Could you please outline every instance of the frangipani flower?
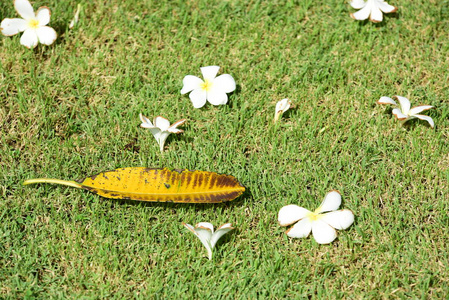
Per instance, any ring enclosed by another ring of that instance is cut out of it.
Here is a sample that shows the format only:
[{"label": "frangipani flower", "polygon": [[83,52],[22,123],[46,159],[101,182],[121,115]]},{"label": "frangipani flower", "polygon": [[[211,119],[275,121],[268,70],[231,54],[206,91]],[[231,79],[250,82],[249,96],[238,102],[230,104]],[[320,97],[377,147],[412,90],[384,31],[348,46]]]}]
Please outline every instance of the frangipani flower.
[{"label": "frangipani flower", "polygon": [[277,102],[275,110],[275,115],[274,122],[276,122],[283,114],[285,112],[289,109],[291,105],[291,101],[286,98],[287,99],[283,99]]},{"label": "frangipani flower", "polygon": [[397,11],[397,8],[389,4],[383,0],[351,0],[350,5],[355,9],[361,9],[355,13],[350,13],[351,17],[357,20],[364,20],[368,18],[373,22],[380,22],[383,20],[383,16],[382,12],[385,13],[392,13]]},{"label": "frangipani flower", "polygon": [[206,100],[215,105],[223,105],[227,103],[228,99],[227,93],[233,92],[236,88],[236,83],[232,76],[228,74],[223,74],[217,77],[216,76],[220,68],[219,66],[209,66],[200,68],[204,78],[204,81],[196,76],[190,75],[185,76],[183,80],[183,87],[180,94],[184,94],[190,92],[189,96],[195,108],[201,108],[206,104]]},{"label": "frangipani flower", "polygon": [[186,119],[182,119],[176,122],[170,126],[170,122],[166,119],[160,116],[154,117],[154,124],[146,117],[140,114],[140,118],[142,122],[141,127],[150,129],[151,132],[157,141],[160,147],[160,151],[163,152],[165,142],[168,136],[172,133],[178,134],[183,132],[183,130],[175,128],[186,122]]},{"label": "frangipani flower", "polygon": [[391,104],[397,106],[391,111],[397,118],[399,120],[405,123],[409,120],[416,118],[427,121],[433,129],[434,127],[434,122],[432,118],[428,116],[418,114],[421,112],[433,108],[433,106],[428,105],[418,106],[411,108],[410,102],[407,98],[400,96],[393,96],[394,99],[398,100],[400,104],[400,108],[396,107],[399,105],[391,98],[387,97],[382,97],[376,102],[379,104]]},{"label": "frangipani flower", "polygon": [[341,196],[339,192],[334,190],[328,193],[320,206],[313,212],[296,205],[289,205],[282,207],[279,212],[278,219],[280,226],[287,226],[297,222],[293,227],[286,231],[286,233],[289,237],[296,238],[300,238],[307,237],[311,231],[315,239],[320,244],[327,244],[332,242],[337,236],[336,229],[346,229],[354,222],[354,216],[352,211],[346,209],[337,211],[341,203]]},{"label": "frangipani flower", "polygon": [[220,238],[225,234],[234,229],[231,223],[227,223],[219,227],[215,232],[212,224],[207,222],[200,222],[194,226],[184,223],[182,223],[186,228],[197,236],[200,240],[207,250],[209,260],[212,260],[213,249]]},{"label": "frangipani flower", "polygon": [[21,44],[29,48],[34,48],[39,42],[46,45],[52,44],[56,39],[57,35],[55,30],[47,25],[50,21],[50,16],[51,14],[49,8],[41,6],[35,14],[29,0],[15,0],[14,3],[15,9],[22,18],[15,18],[11,19],[7,18],[2,21],[0,25],[0,29],[3,35],[10,36],[17,34],[20,32],[24,32],[20,40]]}]

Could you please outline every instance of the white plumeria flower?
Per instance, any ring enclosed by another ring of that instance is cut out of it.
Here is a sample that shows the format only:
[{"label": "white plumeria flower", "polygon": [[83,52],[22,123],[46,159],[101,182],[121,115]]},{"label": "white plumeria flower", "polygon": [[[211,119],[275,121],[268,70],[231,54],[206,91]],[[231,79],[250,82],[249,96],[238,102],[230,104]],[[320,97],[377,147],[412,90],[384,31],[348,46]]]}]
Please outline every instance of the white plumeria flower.
[{"label": "white plumeria flower", "polygon": [[350,5],[355,9],[361,9],[355,13],[350,13],[351,17],[357,20],[365,20],[368,18],[373,22],[380,22],[383,20],[383,16],[382,12],[385,13],[392,13],[397,11],[396,7],[389,4],[383,0],[351,0]]},{"label": "white plumeria flower", "polygon": [[276,121],[289,109],[291,105],[291,101],[286,98],[287,99],[283,99],[277,102],[275,110],[275,115],[274,122],[278,122]]},{"label": "white plumeria flower", "polygon": [[29,0],[15,0],[14,5],[17,12],[22,18],[15,18],[11,19],[7,18],[2,21],[0,25],[0,29],[3,35],[10,36],[17,34],[20,32],[24,32],[20,40],[20,43],[28,48],[35,48],[39,42],[46,45],[50,45],[56,40],[57,36],[56,32],[53,28],[46,26],[50,21],[50,9],[47,7],[40,7],[35,14]]},{"label": "white plumeria flower", "polygon": [[160,116],[154,117],[154,124],[146,117],[140,114],[140,118],[142,122],[141,127],[150,129],[151,132],[160,146],[160,151],[163,152],[165,142],[168,136],[172,133],[178,134],[183,132],[183,130],[175,128],[186,122],[186,119],[182,119],[178,121],[171,125],[168,120]]},{"label": "white plumeria flower", "polygon": [[417,118],[428,122],[433,129],[434,127],[434,122],[432,118],[428,116],[418,114],[421,112],[433,108],[433,106],[428,105],[418,106],[411,108],[410,102],[407,98],[400,96],[393,96],[394,99],[398,100],[400,104],[400,108],[397,107],[399,105],[392,98],[386,97],[382,97],[376,102],[379,104],[391,104],[396,106],[391,112],[396,116],[398,120],[402,121],[404,123],[412,119]]},{"label": "white plumeria flower", "polygon": [[183,87],[180,94],[184,94],[191,92],[189,96],[195,108],[201,108],[206,104],[206,100],[215,105],[223,105],[227,103],[228,99],[227,93],[233,92],[236,88],[236,83],[232,76],[228,74],[223,74],[217,77],[216,76],[220,68],[219,66],[209,66],[200,68],[204,78],[204,81],[196,76],[190,75],[185,76],[183,80]]},{"label": "white plumeria flower", "polygon": [[212,224],[207,222],[200,222],[193,227],[191,224],[182,223],[186,228],[197,236],[200,240],[207,250],[209,260],[212,260],[213,249],[220,238],[225,234],[234,229],[231,223],[227,223],[219,227],[215,232]]},{"label": "white plumeria flower", "polygon": [[320,206],[313,212],[296,205],[289,205],[282,207],[279,212],[278,219],[280,226],[287,226],[297,222],[294,226],[289,229],[286,233],[289,237],[296,238],[300,238],[307,237],[311,231],[315,239],[320,244],[327,244],[332,242],[337,236],[336,229],[346,229],[354,222],[354,216],[352,211],[346,209],[337,211],[341,203],[341,196],[339,192],[334,190],[328,193]]}]

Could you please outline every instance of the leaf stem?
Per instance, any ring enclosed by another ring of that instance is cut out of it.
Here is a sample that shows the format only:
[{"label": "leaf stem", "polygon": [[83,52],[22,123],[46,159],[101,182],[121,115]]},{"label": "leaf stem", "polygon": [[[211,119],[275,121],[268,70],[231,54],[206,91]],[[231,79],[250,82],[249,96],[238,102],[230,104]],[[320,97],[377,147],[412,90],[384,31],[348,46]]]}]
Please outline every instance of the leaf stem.
[{"label": "leaf stem", "polygon": [[69,181],[56,179],[44,178],[38,178],[36,179],[30,179],[23,182],[23,186],[24,185],[39,183],[51,183],[69,186],[78,188],[82,188],[82,185],[74,181]]}]

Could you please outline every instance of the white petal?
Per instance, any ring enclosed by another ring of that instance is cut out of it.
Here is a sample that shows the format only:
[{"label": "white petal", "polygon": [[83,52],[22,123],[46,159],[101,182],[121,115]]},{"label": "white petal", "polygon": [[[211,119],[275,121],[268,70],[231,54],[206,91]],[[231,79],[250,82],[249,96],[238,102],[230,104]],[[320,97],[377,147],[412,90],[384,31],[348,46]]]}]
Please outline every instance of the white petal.
[{"label": "white petal", "polygon": [[425,105],[423,106],[419,106],[411,108],[409,112],[409,115],[415,115],[422,112],[423,111],[428,110],[434,107],[429,105]]},{"label": "white petal", "polygon": [[354,221],[354,214],[349,210],[341,210],[339,211],[335,211],[327,213],[322,215],[320,220],[324,221],[325,222],[334,228],[340,230],[348,228]]},{"label": "white petal", "polygon": [[145,128],[149,128],[150,130],[150,131],[154,137],[157,141],[159,144],[160,137],[162,133],[162,132],[159,128],[155,127],[143,127]]},{"label": "white petal", "polygon": [[226,93],[228,93],[232,92],[236,89],[236,85],[235,81],[231,75],[228,74],[224,74],[217,77],[213,80],[213,86],[214,88],[218,88]]},{"label": "white petal", "polygon": [[359,9],[363,8],[366,4],[367,3],[363,0],[354,0],[350,2],[350,5],[355,9]]},{"label": "white petal", "polygon": [[433,119],[429,116],[421,115],[417,114],[416,116],[415,114],[415,117],[425,121],[429,122],[430,125],[433,129],[434,127],[434,123]]},{"label": "white petal", "polygon": [[210,230],[211,234],[215,231],[214,230],[213,224],[212,224],[208,222],[200,222],[195,225],[195,228],[202,227],[207,229]]},{"label": "white petal", "polygon": [[200,89],[201,88],[201,84],[205,82],[201,79],[195,76],[191,75],[188,75],[184,77],[183,82],[183,87],[181,90],[181,94],[184,94],[196,89]]},{"label": "white petal", "polygon": [[275,109],[276,113],[281,112],[283,113],[289,109],[292,102],[287,99],[283,99],[279,101],[278,101]]},{"label": "white petal", "polygon": [[396,108],[395,107],[392,111],[392,114],[396,116],[399,120],[405,120],[409,118],[409,116],[403,114],[400,109]]},{"label": "white petal", "polygon": [[140,113],[139,115],[140,119],[142,122],[141,127],[148,128],[153,128],[155,127],[149,119],[142,114]]},{"label": "white petal", "polygon": [[15,8],[18,13],[23,19],[28,20],[35,17],[34,11],[29,1],[25,0],[15,0],[14,4]]},{"label": "white petal", "polygon": [[207,93],[207,99],[211,104],[216,105],[223,105],[227,103],[228,99],[227,94],[223,91],[219,89],[215,88],[215,86],[213,86]]},{"label": "white petal", "polygon": [[23,31],[26,30],[27,26],[27,22],[23,19],[15,18],[11,19],[7,18],[2,21],[0,25],[0,29],[3,35],[7,36],[11,36]]},{"label": "white petal", "polygon": [[51,14],[50,9],[47,7],[40,7],[36,13],[36,17],[39,22],[40,27],[41,26],[44,26],[48,24],[50,22],[50,18]]},{"label": "white petal", "polygon": [[201,71],[203,75],[203,78],[206,80],[213,81],[220,68],[219,66],[209,66],[205,67],[203,67],[202,66]]},{"label": "white petal", "polygon": [[25,30],[20,40],[20,43],[28,48],[33,48],[37,46],[38,42],[38,38],[35,30],[30,29],[26,29],[28,30]]},{"label": "white petal", "polygon": [[316,241],[320,244],[327,244],[332,242],[337,236],[336,230],[333,228],[328,224],[321,220],[317,220],[312,223],[312,233]]},{"label": "white petal", "polygon": [[185,223],[182,224],[190,231],[196,235],[207,250],[209,259],[213,258],[212,257],[212,249],[210,245],[210,241],[211,233],[209,229],[201,228],[194,228],[190,225]]},{"label": "white petal", "polygon": [[400,96],[396,96],[392,97],[395,98],[399,101],[401,108],[401,110],[402,114],[407,115],[409,113],[410,107],[410,102],[407,98]]},{"label": "white petal", "polygon": [[324,212],[337,210],[341,204],[341,196],[339,192],[335,190],[333,190],[328,193],[318,209],[315,210],[315,213],[322,213]]},{"label": "white petal", "polygon": [[231,223],[228,223],[221,226],[217,229],[215,233],[213,233],[210,243],[212,248],[214,248],[218,240],[225,234],[234,229]]},{"label": "white petal", "polygon": [[157,127],[162,131],[167,131],[170,126],[170,122],[165,118],[160,116],[157,116],[154,120],[154,125]]},{"label": "white petal", "polygon": [[171,133],[179,134],[180,133],[184,132],[183,130],[175,128],[170,127],[167,131]]},{"label": "white petal", "polygon": [[392,13],[398,10],[397,9],[395,6],[390,5],[386,2],[382,1],[379,1],[378,4],[379,9],[383,11],[381,12],[388,13]]},{"label": "white petal", "polygon": [[211,244],[212,232],[210,228],[206,227],[198,227],[198,223],[195,228],[195,230],[197,233],[197,235],[203,244],[206,248],[208,252],[208,256],[210,260],[212,256],[212,250],[213,248]]},{"label": "white petal", "polygon": [[379,104],[390,104],[397,105],[397,104],[392,98],[383,96],[384,97],[382,97],[376,102]]},{"label": "white petal", "polygon": [[357,20],[365,20],[370,16],[371,10],[370,6],[368,5],[366,5],[360,10],[354,13],[350,14],[352,18],[356,19]]},{"label": "white petal", "polygon": [[40,43],[44,44],[45,45],[50,45],[56,40],[57,36],[56,31],[52,28],[47,26],[43,26],[36,29],[36,33]]},{"label": "white petal", "polygon": [[[155,137],[158,142],[158,143],[160,147],[160,152],[162,152],[164,151],[164,147],[166,139],[167,139],[170,134],[170,133],[166,131],[162,131],[157,134],[154,134]],[[151,128],[150,130],[152,130]],[[158,138],[157,136],[158,134]]]},{"label": "white petal", "polygon": [[307,237],[310,233],[312,229],[312,223],[309,218],[304,218],[296,223],[296,224],[287,231],[286,232],[287,236],[294,238],[300,238]]},{"label": "white petal", "polygon": [[187,120],[186,119],[182,119],[172,124],[168,129],[169,132],[175,133],[184,132],[181,130],[176,128],[179,126],[183,125]]},{"label": "white petal", "polygon": [[218,228],[217,227],[217,231],[221,229],[227,229],[225,228],[235,229],[233,228],[231,223],[226,223],[222,225]]},{"label": "white petal", "polygon": [[184,226],[190,231],[196,235],[195,231],[193,226],[189,224],[183,222],[182,225]]},{"label": "white petal", "polygon": [[302,207],[300,207],[296,205],[288,205],[281,208],[278,215],[278,221],[280,226],[287,226],[296,222],[301,219],[305,218],[310,211]]},{"label": "white petal", "polygon": [[373,22],[381,22],[383,19],[383,15],[381,11],[377,6],[373,5],[372,10],[371,8],[370,20]]},{"label": "white petal", "polygon": [[196,108],[200,108],[204,106],[206,104],[207,92],[202,90],[203,89],[194,89],[189,95],[190,100],[191,100],[194,107]]}]

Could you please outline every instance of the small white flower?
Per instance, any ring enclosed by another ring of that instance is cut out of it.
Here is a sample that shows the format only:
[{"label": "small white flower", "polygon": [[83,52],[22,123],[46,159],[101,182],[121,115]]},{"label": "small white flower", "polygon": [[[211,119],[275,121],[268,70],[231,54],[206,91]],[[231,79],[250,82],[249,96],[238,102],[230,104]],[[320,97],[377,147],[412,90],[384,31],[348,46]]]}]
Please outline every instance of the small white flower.
[{"label": "small white flower", "polygon": [[140,114],[140,118],[142,122],[141,127],[150,129],[151,132],[160,146],[160,151],[163,152],[165,142],[168,136],[172,133],[176,133],[178,134],[183,132],[183,130],[175,128],[186,122],[186,119],[179,120],[170,126],[170,122],[166,119],[160,116],[154,117],[154,124],[146,117]]},{"label": "small white flower", "polygon": [[223,74],[217,77],[216,76],[220,68],[219,66],[209,66],[200,68],[204,78],[204,81],[196,76],[190,75],[185,76],[183,80],[183,87],[180,94],[184,94],[191,92],[189,96],[195,108],[201,108],[206,104],[206,100],[215,105],[223,105],[227,103],[228,99],[227,93],[233,92],[236,87],[235,81],[231,75],[227,74]]},{"label": "small white flower", "polygon": [[200,222],[194,226],[184,223],[182,223],[186,228],[197,236],[200,240],[207,250],[209,260],[212,260],[213,249],[220,238],[225,234],[234,229],[231,223],[227,223],[219,227],[215,232],[212,224],[207,222]]},{"label": "small white flower", "polygon": [[79,15],[82,8],[82,6],[83,5],[79,4],[77,5],[77,9],[74,15],[74,17],[71,21],[69,25],[70,30],[71,29],[78,23],[79,19]]},{"label": "small white flower", "polygon": [[417,118],[428,122],[433,129],[434,127],[434,122],[432,118],[428,116],[418,114],[421,112],[433,108],[433,106],[428,105],[418,106],[411,108],[410,102],[407,98],[400,96],[393,96],[394,99],[398,100],[400,104],[400,108],[397,107],[398,105],[392,98],[386,97],[382,97],[376,102],[379,104],[391,104],[396,106],[391,112],[396,116],[398,120],[402,121],[404,123],[412,119]]},{"label": "small white flower", "polygon": [[289,109],[291,105],[291,101],[286,98],[287,99],[283,99],[277,102],[275,110],[275,115],[274,122],[278,122],[276,121]]},{"label": "small white flower", "polygon": [[35,48],[39,42],[46,45],[50,45],[56,40],[57,36],[56,32],[53,28],[46,26],[50,21],[50,11],[48,7],[40,7],[35,14],[29,0],[15,0],[14,5],[17,12],[22,18],[15,18],[11,19],[7,18],[2,21],[0,25],[0,29],[3,35],[10,36],[17,34],[20,32],[24,32],[20,40],[20,43],[28,48]]},{"label": "small white flower", "polygon": [[[341,203],[341,196],[339,192],[335,191],[331,191],[326,196],[319,208],[312,212],[296,205],[289,205],[282,207],[279,212],[278,219],[280,226],[287,226],[297,222],[294,226],[289,229],[286,233],[289,237],[296,238],[300,238],[307,237],[311,231],[315,239],[320,244],[327,244],[332,242],[337,236],[336,229],[346,229],[354,222],[354,216],[352,211],[346,209],[337,211]],[[327,211],[329,213],[322,214]]]},{"label": "small white flower", "polygon": [[368,18],[373,22],[380,22],[383,20],[383,16],[382,12],[385,13],[392,13],[397,11],[397,8],[389,4],[383,0],[351,0],[350,5],[355,9],[361,9],[355,13],[350,13],[351,17],[357,20],[364,20]]}]

